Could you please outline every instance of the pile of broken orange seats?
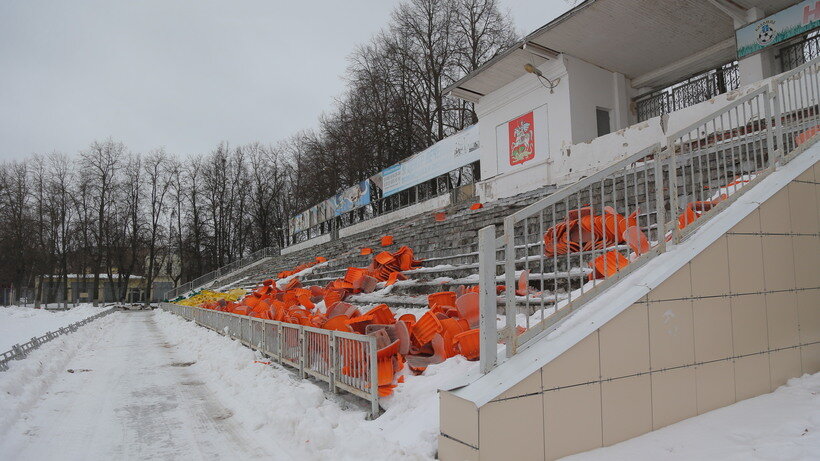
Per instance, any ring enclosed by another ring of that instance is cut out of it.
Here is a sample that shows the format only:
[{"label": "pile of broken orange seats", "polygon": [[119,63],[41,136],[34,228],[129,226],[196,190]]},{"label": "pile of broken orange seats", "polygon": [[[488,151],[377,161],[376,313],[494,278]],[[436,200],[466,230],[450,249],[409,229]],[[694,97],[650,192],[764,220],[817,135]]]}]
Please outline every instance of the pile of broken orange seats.
[{"label": "pile of broken orange seats", "polygon": [[[404,245],[394,253],[382,252],[374,256],[371,264],[365,268],[349,267],[344,277],[334,280],[324,287],[314,286],[303,287],[297,273],[326,260],[320,257],[314,262],[278,274],[281,279],[290,278],[284,286],[279,286],[271,279],[265,280],[254,291],[238,302],[221,301],[205,303],[201,307],[243,315],[331,330],[375,336],[377,340],[378,382],[380,395],[388,396],[403,378],[399,373],[406,364],[413,373],[422,373],[428,365],[440,363],[459,353],[469,360],[476,360],[479,354],[478,313],[478,292],[461,287],[456,291],[431,294],[428,298],[429,309],[418,320],[414,314],[405,314],[398,318],[386,304],[380,304],[363,314],[358,307],[344,301],[352,294],[373,292],[381,281],[386,286],[407,278],[401,272],[419,267],[421,262],[413,258],[413,251]],[[360,355],[352,354],[344,359],[341,371],[351,377],[367,369],[364,363],[353,363]]]},{"label": "pile of broken orange seats", "polygon": [[[584,251],[603,250],[619,244],[627,244],[638,256],[648,251],[650,245],[648,239],[637,224],[637,210],[627,217],[618,214],[613,208],[606,206],[602,214],[595,216],[589,206],[568,211],[565,220],[548,229],[544,235],[544,252],[547,257],[551,257]],[[609,277],[628,265],[630,260],[616,249],[602,254],[589,263],[593,271],[589,275],[590,280]]]}]

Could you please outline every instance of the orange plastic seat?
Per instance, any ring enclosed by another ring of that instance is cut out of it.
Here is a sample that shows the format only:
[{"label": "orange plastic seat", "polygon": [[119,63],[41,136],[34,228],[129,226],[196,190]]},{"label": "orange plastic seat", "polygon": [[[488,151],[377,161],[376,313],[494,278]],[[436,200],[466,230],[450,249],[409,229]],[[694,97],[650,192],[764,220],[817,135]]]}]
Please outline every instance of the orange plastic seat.
[{"label": "orange plastic seat", "polygon": [[451,307],[456,307],[456,296],[455,292],[450,291],[446,291],[442,292],[433,293],[428,295],[428,307],[433,308],[434,306]]},{"label": "orange plastic seat", "polygon": [[386,235],[381,238],[381,246],[389,246],[393,244],[393,237],[390,235]]},{"label": "orange plastic seat", "polygon": [[589,275],[589,279],[610,277],[625,267],[629,264],[629,260],[619,252],[614,250],[597,257],[596,259],[589,263],[594,272]]},{"label": "orange plastic seat", "polygon": [[428,311],[418,319],[412,330],[411,335],[415,343],[420,346],[429,343],[432,339],[434,335],[442,331],[443,328],[441,322],[435,314],[429,311]]},{"label": "orange plastic seat", "polygon": [[479,358],[480,354],[480,329],[472,329],[455,335],[453,340],[457,352],[463,356],[468,360],[475,360]]}]

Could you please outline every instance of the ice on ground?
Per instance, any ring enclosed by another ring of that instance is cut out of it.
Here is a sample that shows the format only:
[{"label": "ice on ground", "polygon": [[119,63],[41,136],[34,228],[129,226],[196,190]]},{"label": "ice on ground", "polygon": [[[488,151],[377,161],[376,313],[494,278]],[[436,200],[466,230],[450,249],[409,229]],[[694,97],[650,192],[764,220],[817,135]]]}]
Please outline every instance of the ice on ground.
[{"label": "ice on ground", "polygon": [[745,400],[677,423],[609,447],[602,448],[564,458],[572,461],[657,459],[672,460],[820,460],[820,373],[792,379],[772,393]]},{"label": "ice on ground", "polygon": [[56,311],[18,306],[0,307],[0,352],[5,352],[15,345],[24,343],[36,336],[41,336],[50,331],[54,331],[60,328],[82,320],[107,309],[107,307],[95,307],[91,303],[79,305],[68,310]]}]

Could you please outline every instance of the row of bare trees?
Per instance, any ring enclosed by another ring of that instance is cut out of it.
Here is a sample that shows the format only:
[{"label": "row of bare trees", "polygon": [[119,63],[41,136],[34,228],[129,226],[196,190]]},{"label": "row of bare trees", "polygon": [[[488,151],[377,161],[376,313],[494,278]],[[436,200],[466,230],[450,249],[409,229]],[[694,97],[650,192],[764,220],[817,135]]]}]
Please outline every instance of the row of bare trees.
[{"label": "row of bare trees", "polygon": [[38,299],[66,300],[68,274],[79,275],[83,292],[98,293],[101,282],[110,281],[120,299],[125,299],[131,276],[144,276],[143,285],[150,300],[153,281],[159,275],[170,276],[176,284],[182,279],[190,279],[239,258],[253,249],[279,245],[279,227],[293,207],[288,203],[291,168],[282,158],[282,151],[258,143],[234,147],[222,144],[205,156],[181,159],[158,149],[142,154],[129,152],[124,144],[109,139],[93,143],[75,158],[55,153],[0,165],[0,280],[3,286],[19,289],[34,287],[34,277],[42,276],[49,280],[50,293],[35,293]]},{"label": "row of bare trees", "polygon": [[99,284],[107,280],[116,288],[118,298],[125,299],[131,276],[143,276],[150,300],[152,280],[160,274],[170,276],[177,285],[262,248],[281,245],[287,218],[476,121],[472,106],[444,95],[445,88],[501,51],[515,39],[510,19],[498,9],[497,0],[407,0],[394,10],[389,25],[351,55],[346,91],[322,118],[318,129],[302,131],[272,145],[253,143],[235,147],[223,142],[209,153],[182,158],[159,149],[142,154],[130,152],[125,145],[112,139],[94,142],[75,157],[61,154],[36,155],[25,161],[0,164],[0,287],[33,288],[36,276],[51,278],[50,293],[35,293],[39,299],[64,299],[68,274],[80,274],[84,292],[99,293]]},{"label": "row of bare trees", "polygon": [[347,75],[348,87],[331,112],[321,117],[319,129],[298,133],[287,142],[299,170],[308,173],[299,176],[296,187],[299,208],[309,208],[344,187],[355,184],[477,121],[472,105],[445,95],[445,88],[477,68],[513,43],[516,38],[509,16],[500,10],[497,0],[409,0],[396,7],[387,26],[367,43],[358,47],[351,57]]}]

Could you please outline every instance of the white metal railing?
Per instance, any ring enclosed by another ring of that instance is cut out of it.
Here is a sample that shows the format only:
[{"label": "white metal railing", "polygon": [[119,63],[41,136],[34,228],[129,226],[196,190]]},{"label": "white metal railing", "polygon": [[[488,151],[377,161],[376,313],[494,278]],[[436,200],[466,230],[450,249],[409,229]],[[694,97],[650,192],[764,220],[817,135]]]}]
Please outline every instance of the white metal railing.
[{"label": "white metal railing", "polygon": [[43,335],[31,338],[30,341],[20,344],[15,344],[11,350],[4,352],[0,354],[0,371],[4,371],[8,370],[8,363],[12,360],[20,360],[26,357],[32,351],[42,345],[61,335],[77,331],[78,328],[99,318],[107,315],[117,310],[115,306],[79,321],[60,328],[54,331],[47,332]]},{"label": "white metal railing", "polygon": [[[538,336],[551,330],[558,321],[650,259],[666,251],[667,242],[677,244],[736,199],[744,190],[769,174],[797,145],[799,136],[810,137],[820,120],[818,116],[820,57],[772,79],[769,83],[681,130],[667,135],[656,144],[557,192],[505,218],[500,237],[496,237],[495,225],[487,226],[479,231],[479,273],[481,317],[481,370],[486,373],[497,364],[496,343],[506,341],[506,356],[511,356]],[[496,281],[499,254],[502,258],[505,287],[503,299],[497,296]],[[498,305],[505,308],[505,326],[499,331],[497,325]],[[597,267],[613,272],[603,279],[591,274]],[[608,270],[605,263],[610,260],[615,263]]]},{"label": "white metal railing", "polygon": [[235,339],[284,365],[294,368],[302,378],[309,376],[327,382],[333,393],[343,390],[369,401],[371,417],[376,417],[379,412],[377,357],[377,344],[374,336],[329,330],[218,311],[169,303],[161,303],[160,308]]},{"label": "white metal railing", "polygon": [[268,247],[256,251],[240,259],[239,259],[177,287],[166,292],[164,296],[166,300],[170,300],[204,285],[241,268],[256,262],[266,257],[279,256],[280,248]]}]

